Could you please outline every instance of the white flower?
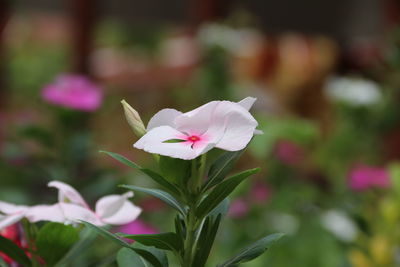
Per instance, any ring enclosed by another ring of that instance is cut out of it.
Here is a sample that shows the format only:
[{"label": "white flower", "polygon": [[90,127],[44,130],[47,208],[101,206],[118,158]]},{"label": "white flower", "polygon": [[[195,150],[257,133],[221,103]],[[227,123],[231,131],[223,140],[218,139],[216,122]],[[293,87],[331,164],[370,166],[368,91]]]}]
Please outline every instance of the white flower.
[{"label": "white flower", "polygon": [[336,210],[331,210],[324,213],[321,217],[321,222],[324,227],[339,239],[343,241],[348,242],[353,241],[356,237],[357,233],[357,229],[354,223],[344,212]]},{"label": "white flower", "polygon": [[152,153],[188,160],[194,159],[198,156],[207,152],[214,147],[229,151],[237,151],[245,148],[253,136],[258,123],[248,111],[256,100],[255,98],[248,97],[237,103],[228,101],[213,101],[206,104],[187,113],[183,113],[174,109],[163,109],[153,116],[149,122],[147,128],[147,133],[133,145],[135,147]]},{"label": "white flower", "polygon": [[358,106],[369,105],[374,104],[380,101],[382,97],[379,87],[375,82],[369,80],[363,79],[341,77],[337,77],[329,80],[326,86],[326,93],[328,97],[334,100],[346,102],[346,103]]},{"label": "white flower", "polygon": [[101,226],[108,224],[117,225],[122,225],[130,222],[136,219],[141,212],[140,208],[132,204],[128,199],[133,196],[133,192],[129,192],[122,195],[110,195],[103,197],[97,201],[94,212],[88,205],[79,193],[72,187],[64,183],[57,181],[53,181],[48,184],[49,187],[54,187],[59,190],[58,203],[50,205],[22,206],[8,203],[0,201],[0,229],[4,228],[19,221],[24,217],[33,223],[40,221],[48,221],[64,223],[68,224],[79,223],[79,221],[86,221],[96,225]]}]

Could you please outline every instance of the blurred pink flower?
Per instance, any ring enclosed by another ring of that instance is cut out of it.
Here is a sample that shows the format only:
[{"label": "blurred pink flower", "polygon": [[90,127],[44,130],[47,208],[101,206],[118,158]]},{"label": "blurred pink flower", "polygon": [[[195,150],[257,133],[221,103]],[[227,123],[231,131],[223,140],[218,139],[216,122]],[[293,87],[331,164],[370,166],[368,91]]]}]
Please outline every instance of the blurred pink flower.
[{"label": "blurred pink flower", "polygon": [[363,165],[358,165],[350,171],[349,176],[349,185],[352,190],[357,191],[363,191],[373,187],[386,188],[390,186],[390,178],[388,173],[386,169],[382,167],[378,167]]},{"label": "blurred pink flower", "polygon": [[294,165],[300,162],[304,157],[304,150],[300,146],[293,142],[289,140],[281,140],[277,142],[275,149],[275,154],[278,159],[284,163],[288,164],[289,165]]},{"label": "blurred pink flower", "polygon": [[231,204],[229,208],[228,215],[234,218],[241,218],[247,215],[249,211],[249,207],[247,203],[244,199],[240,198],[235,200],[231,203]]},{"label": "blurred pink flower", "polygon": [[53,83],[46,86],[42,89],[42,95],[43,99],[52,104],[64,107],[82,111],[93,111],[99,108],[101,104],[102,100],[102,92],[100,88],[92,82],[86,77],[81,75],[71,74],[64,74],[57,77]]},{"label": "blurred pink flower", "polygon": [[255,183],[254,183],[251,189],[251,194],[250,196],[252,201],[256,202],[257,203],[262,203],[266,201],[267,201],[271,194],[271,191],[267,184],[263,182],[259,181]]},{"label": "blurred pink flower", "polygon": [[146,223],[139,219],[124,225],[118,227],[118,232],[122,232],[121,233],[134,235],[139,234],[155,234],[159,232],[159,231],[152,226]]}]

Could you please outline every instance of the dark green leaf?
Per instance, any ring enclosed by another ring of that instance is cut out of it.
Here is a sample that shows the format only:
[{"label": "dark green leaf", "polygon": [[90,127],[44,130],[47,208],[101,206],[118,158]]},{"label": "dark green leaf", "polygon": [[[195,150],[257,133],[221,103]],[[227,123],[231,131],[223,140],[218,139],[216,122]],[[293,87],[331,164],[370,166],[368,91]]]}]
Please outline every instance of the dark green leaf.
[{"label": "dark green leaf", "polygon": [[184,234],[186,230],[185,229],[185,225],[184,220],[180,217],[179,213],[175,218],[175,230],[178,236],[184,237]]},{"label": "dark green leaf", "polygon": [[203,225],[198,243],[198,250],[195,255],[194,263],[193,267],[203,267],[205,264],[207,260],[213,244],[218,230],[222,215],[220,213],[216,218],[209,216],[206,219]]},{"label": "dark green leaf", "polygon": [[257,241],[244,249],[235,256],[224,263],[218,266],[219,267],[233,267],[237,266],[242,263],[250,261],[256,258],[262,254],[268,249],[277,241],[281,238],[282,238],[284,234],[280,233],[276,233],[263,238]]},{"label": "dark green leaf", "polygon": [[131,161],[125,157],[116,153],[105,151],[100,151],[101,153],[105,153],[110,156],[122,163],[133,168],[140,170],[151,178],[157,183],[175,195],[179,195],[180,194],[176,187],[159,174],[151,170],[142,167]]},{"label": "dark green leaf", "polygon": [[[132,249],[124,248],[118,251],[117,258],[117,262],[119,267],[129,267],[133,266],[138,267],[158,267],[156,266],[168,267],[168,260],[164,251],[159,250],[155,248],[142,246],[135,243],[132,247]],[[134,250],[146,251],[151,255],[157,260],[154,265],[144,258],[138,253]]]},{"label": "dark green leaf", "polygon": [[64,257],[61,261],[60,260],[56,266],[56,267],[67,266],[72,266],[72,262],[78,258],[82,253],[83,250],[88,248],[93,242],[98,234],[92,228],[86,227],[81,231],[80,235],[80,239],[70,250]]},{"label": "dark green leaf", "polygon": [[121,234],[121,236],[134,240],[146,246],[153,246],[156,248],[166,250],[176,251],[180,251],[182,248],[182,244],[181,240],[177,234],[170,232],[167,233],[155,234],[129,235]]},{"label": "dark green leaf", "polygon": [[248,177],[258,172],[259,168],[254,169],[246,170],[227,179],[215,187],[207,197],[203,199],[196,211],[196,215],[200,218],[205,216],[216,207],[244,180]]},{"label": "dark green leaf", "polygon": [[110,240],[119,245],[130,249],[135,251],[138,254],[149,262],[155,267],[163,267],[163,266],[157,258],[150,252],[146,249],[138,248],[130,245],[118,236],[100,227],[98,227],[90,223],[84,221],[80,221],[88,227],[104,237],[109,240]]},{"label": "dark green leaf", "polygon": [[0,251],[4,253],[17,262],[23,266],[31,266],[31,263],[29,259],[23,250],[10,240],[0,235]]},{"label": "dark green leaf", "polygon": [[129,185],[121,185],[121,187],[131,190],[136,191],[143,192],[151,195],[163,201],[178,211],[183,215],[185,214],[185,210],[184,208],[173,196],[166,192],[158,189],[153,189],[140,187]]},{"label": "dark green leaf", "polygon": [[118,251],[117,258],[117,262],[119,267],[133,267],[131,266],[140,267],[148,267],[148,266],[145,262],[145,260],[141,257],[134,251],[130,249],[126,248],[122,248]]},{"label": "dark green leaf", "polygon": [[102,228],[85,221],[81,221],[85,226],[93,230],[105,238],[112,241],[117,244],[124,247],[130,248],[130,245],[122,239],[116,235]]},{"label": "dark green leaf", "polygon": [[186,177],[190,176],[190,166],[191,162],[187,160],[185,160],[174,158],[163,156],[161,156],[159,162],[160,170],[162,175],[170,182],[176,184],[182,184]]},{"label": "dark green leaf", "polygon": [[46,224],[39,230],[36,241],[37,253],[45,260],[46,264],[50,266],[54,266],[70,249],[79,239],[79,233],[75,228],[71,226],[58,223],[51,222]]},{"label": "dark green leaf", "polygon": [[203,191],[206,191],[216,185],[220,183],[226,176],[232,168],[236,162],[237,160],[242,154],[244,150],[239,150],[241,151],[230,152],[226,152],[217,158],[213,164],[212,164],[208,173],[208,179],[204,185],[203,187]]}]

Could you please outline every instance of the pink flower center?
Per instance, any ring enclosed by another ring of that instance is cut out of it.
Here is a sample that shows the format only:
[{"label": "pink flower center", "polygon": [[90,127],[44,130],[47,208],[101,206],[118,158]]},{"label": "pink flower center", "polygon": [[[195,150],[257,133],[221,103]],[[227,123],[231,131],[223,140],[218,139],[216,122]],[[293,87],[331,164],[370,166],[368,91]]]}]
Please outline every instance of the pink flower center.
[{"label": "pink flower center", "polygon": [[193,142],[194,143],[200,140],[200,137],[195,135],[191,135],[193,136],[189,136],[187,139],[187,141]]}]

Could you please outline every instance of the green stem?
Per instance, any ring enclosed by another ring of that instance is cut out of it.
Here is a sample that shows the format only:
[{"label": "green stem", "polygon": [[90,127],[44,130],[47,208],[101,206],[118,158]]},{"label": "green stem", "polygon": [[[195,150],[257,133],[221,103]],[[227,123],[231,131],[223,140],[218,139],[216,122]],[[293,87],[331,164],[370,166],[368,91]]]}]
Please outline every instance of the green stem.
[{"label": "green stem", "polygon": [[183,266],[184,267],[190,267],[192,266],[192,262],[194,255],[194,253],[196,250],[194,246],[196,241],[196,232],[197,224],[198,226],[196,215],[195,217],[193,206],[189,208],[188,213],[186,221],[186,238],[184,244]]},{"label": "green stem", "polygon": [[39,258],[36,254],[36,248],[34,243],[35,235],[32,230],[32,226],[28,220],[24,219],[21,222],[25,235],[28,246],[28,250],[31,254],[32,255],[31,259],[32,265],[33,267],[37,267],[41,266],[40,261],[39,263]]}]

